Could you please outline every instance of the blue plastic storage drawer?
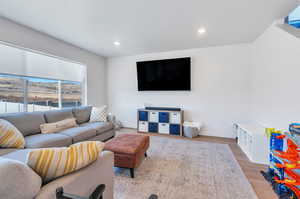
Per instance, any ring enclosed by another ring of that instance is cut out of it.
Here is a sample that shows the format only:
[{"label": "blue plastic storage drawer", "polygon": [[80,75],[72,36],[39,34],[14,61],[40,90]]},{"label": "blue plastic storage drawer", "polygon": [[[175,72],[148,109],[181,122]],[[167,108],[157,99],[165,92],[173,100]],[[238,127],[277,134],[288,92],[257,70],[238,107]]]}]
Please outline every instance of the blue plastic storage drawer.
[{"label": "blue plastic storage drawer", "polygon": [[139,111],[139,121],[148,121],[148,112],[146,111]]},{"label": "blue plastic storage drawer", "polygon": [[283,151],[283,143],[284,145],[283,141],[284,141],[283,139],[279,139],[276,137],[281,135],[283,134],[276,133],[272,133],[270,139],[270,150],[274,150]]},{"label": "blue plastic storage drawer", "polygon": [[175,135],[180,135],[180,125],[174,124],[170,124],[170,134]]},{"label": "blue plastic storage drawer", "polygon": [[169,113],[167,112],[159,112],[159,123],[169,123]]},{"label": "blue plastic storage drawer", "polygon": [[149,127],[148,131],[153,133],[157,133],[158,131],[158,123],[149,123],[148,129]]}]

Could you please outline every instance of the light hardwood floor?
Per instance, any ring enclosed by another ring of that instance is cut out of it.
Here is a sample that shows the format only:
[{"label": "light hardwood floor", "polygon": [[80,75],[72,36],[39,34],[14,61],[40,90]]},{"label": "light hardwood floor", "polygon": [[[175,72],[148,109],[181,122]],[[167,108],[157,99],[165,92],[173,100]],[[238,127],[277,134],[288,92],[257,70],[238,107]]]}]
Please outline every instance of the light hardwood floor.
[{"label": "light hardwood floor", "polygon": [[[268,166],[264,165],[256,164],[249,161],[249,160],[236,143],[235,139],[223,138],[216,137],[202,136],[195,138],[192,139],[183,137],[175,136],[171,136],[172,137],[178,139],[188,139],[192,140],[209,142],[227,144],[229,145],[235,157],[242,169],[249,181],[257,195],[259,199],[276,199],[278,198],[275,194],[271,188],[271,187],[265,180],[260,173],[261,170],[266,170]],[[123,128],[118,132],[123,133],[136,133],[136,129]],[[170,137],[170,136],[166,135],[155,134],[151,133],[150,135],[157,136],[165,136]],[[149,135],[149,134],[148,132],[147,135]]]}]

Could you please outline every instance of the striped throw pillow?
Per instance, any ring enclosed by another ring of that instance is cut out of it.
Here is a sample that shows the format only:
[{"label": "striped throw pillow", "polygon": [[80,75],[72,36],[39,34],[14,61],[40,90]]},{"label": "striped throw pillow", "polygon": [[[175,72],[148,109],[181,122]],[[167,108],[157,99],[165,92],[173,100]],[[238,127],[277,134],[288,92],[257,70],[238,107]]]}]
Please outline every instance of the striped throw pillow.
[{"label": "striped throw pillow", "polygon": [[0,119],[0,147],[5,148],[24,148],[25,146],[25,140],[23,135],[14,125],[7,121],[2,119]]},{"label": "striped throw pillow", "polygon": [[85,141],[87,142],[82,142],[74,144],[69,147],[55,148],[51,148],[37,149],[33,150],[28,154],[26,162],[28,166],[32,168],[36,173],[40,175],[44,183],[52,180],[56,178],[70,173],[80,169],[87,166],[93,162],[98,159],[99,153],[104,149],[104,143],[97,141]]}]

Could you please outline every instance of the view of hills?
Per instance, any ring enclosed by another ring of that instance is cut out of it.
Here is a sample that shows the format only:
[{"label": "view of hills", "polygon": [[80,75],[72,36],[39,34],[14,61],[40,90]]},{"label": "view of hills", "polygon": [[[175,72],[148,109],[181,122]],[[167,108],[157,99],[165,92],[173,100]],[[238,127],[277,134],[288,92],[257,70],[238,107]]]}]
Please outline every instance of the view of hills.
[{"label": "view of hills", "polygon": [[[27,78],[28,82],[28,103],[44,105],[49,105],[53,104],[54,106],[58,104],[58,81],[52,80],[45,80],[37,81],[40,79],[36,79],[32,81],[29,80],[33,78]],[[15,102],[19,103],[24,101],[24,92],[26,83],[24,82],[27,80],[20,78],[12,77],[4,75],[0,75],[0,101]],[[63,103],[68,103],[81,102],[81,84],[77,83],[62,81],[61,87],[62,93]]]}]

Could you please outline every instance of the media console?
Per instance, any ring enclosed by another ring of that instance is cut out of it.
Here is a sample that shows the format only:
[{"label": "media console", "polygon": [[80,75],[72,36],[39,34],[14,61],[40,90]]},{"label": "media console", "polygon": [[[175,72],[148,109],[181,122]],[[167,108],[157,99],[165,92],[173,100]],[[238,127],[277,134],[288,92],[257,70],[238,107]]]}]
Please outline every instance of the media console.
[{"label": "media console", "polygon": [[183,112],[181,109],[175,108],[164,108],[156,107],[150,108],[152,107],[147,107],[144,109],[138,109],[137,115],[138,121],[137,120],[138,131],[141,132],[157,133],[174,135],[181,136],[183,135],[182,131],[183,123]]}]

